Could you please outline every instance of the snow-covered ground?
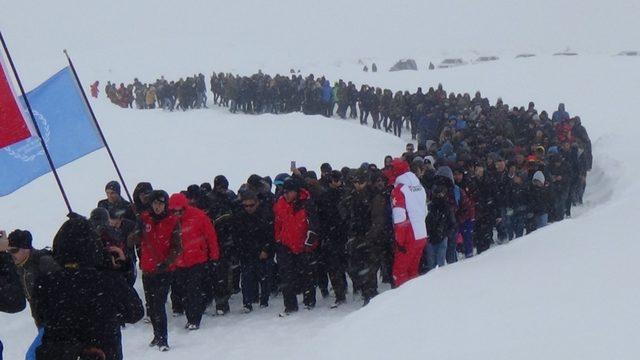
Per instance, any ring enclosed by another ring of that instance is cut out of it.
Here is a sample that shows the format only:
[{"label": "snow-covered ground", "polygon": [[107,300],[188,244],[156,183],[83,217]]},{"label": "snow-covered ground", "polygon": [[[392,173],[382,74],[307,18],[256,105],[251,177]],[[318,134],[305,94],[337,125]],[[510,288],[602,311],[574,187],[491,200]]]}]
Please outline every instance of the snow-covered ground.
[{"label": "snow-covered ground", "polygon": [[[130,81],[135,75],[148,82],[163,74],[168,78],[215,71],[249,73],[260,68],[269,73],[286,73],[289,68],[395,89],[410,90],[443,84],[447,90],[472,93],[479,90],[493,101],[498,97],[515,106],[534,101],[539,109],[552,110],[563,101],[570,113],[580,115],[594,142],[594,169],[590,174],[585,205],[570,219],[461,263],[434,271],[396,290],[385,292],[360,311],[356,300],[337,310],[326,309],[330,300],[322,300],[317,310],[278,320],[281,298],[273,299],[270,308],[241,316],[237,297],[230,316],[205,318],[201,331],[187,334],[181,318],[170,320],[171,353],[161,354],[146,346],[151,336],[150,326],[142,323],[127,327],[123,334],[126,359],[244,359],[413,358],[473,359],[637,359],[640,355],[635,341],[640,333],[640,287],[636,257],[640,250],[633,225],[640,214],[638,141],[640,137],[636,104],[640,90],[640,58],[610,56],[622,50],[638,50],[640,39],[637,23],[640,7],[636,1],[538,1],[438,2],[330,1],[324,3],[288,0],[275,2],[185,1],[181,11],[173,3],[112,1],[105,5],[70,1],[43,3],[2,1],[0,24],[28,89],[33,87],[65,65],[60,49],[68,48],[85,83],[96,80]],[[181,113],[123,110],[100,98],[93,105],[130,186],[143,179],[172,192],[224,173],[235,189],[252,173],[272,176],[287,169],[291,160],[317,170],[321,162],[352,166],[368,161],[380,163],[385,154],[400,154],[405,142],[351,122],[298,115],[234,116],[219,108]],[[0,228],[28,228],[35,233],[37,246],[47,246],[66,212],[50,174],[0,200]],[[103,185],[116,176],[103,149],[63,168],[60,172],[76,211],[87,213],[102,196]],[[0,314],[0,333],[7,359],[20,359],[36,332],[27,310],[18,315]],[[433,71],[424,70],[427,63],[451,56],[471,58],[495,54],[502,56],[497,62]],[[398,57],[415,57],[422,69],[417,72],[384,72]],[[362,72],[357,60],[376,61],[382,71],[375,74]],[[576,57],[554,57],[550,55],[568,45],[581,54]],[[513,59],[518,52],[537,52],[535,58]]]}]

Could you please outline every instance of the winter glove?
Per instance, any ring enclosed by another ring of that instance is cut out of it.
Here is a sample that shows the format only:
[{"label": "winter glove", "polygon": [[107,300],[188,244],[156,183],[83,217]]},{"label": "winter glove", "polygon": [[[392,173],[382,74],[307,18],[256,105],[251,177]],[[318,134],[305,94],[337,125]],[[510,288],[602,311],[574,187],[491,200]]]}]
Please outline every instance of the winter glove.
[{"label": "winter glove", "polygon": [[309,231],[308,230],[306,239],[304,243],[305,246],[310,247],[314,246],[317,242],[318,241],[318,237],[316,233],[312,231]]}]

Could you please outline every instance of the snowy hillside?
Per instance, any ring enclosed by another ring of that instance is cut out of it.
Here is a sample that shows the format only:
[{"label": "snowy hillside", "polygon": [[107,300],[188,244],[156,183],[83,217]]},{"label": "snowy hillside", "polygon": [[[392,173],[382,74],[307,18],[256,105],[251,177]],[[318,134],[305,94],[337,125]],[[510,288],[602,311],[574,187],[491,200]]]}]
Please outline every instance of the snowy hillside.
[{"label": "snowy hillside", "polygon": [[[103,5],[65,1],[46,3],[3,1],[0,24],[28,89],[33,87],[66,64],[60,50],[68,48],[84,81],[130,81],[134,76],[148,82],[162,75],[171,78],[210,71],[287,73],[290,67],[317,74],[401,90],[443,84],[448,91],[473,92],[517,106],[534,100],[538,109],[551,110],[563,101],[570,113],[580,115],[594,143],[594,168],[588,180],[586,204],[569,220],[556,224],[475,258],[442,268],[374,299],[369,307],[357,311],[357,301],[332,312],[322,300],[314,311],[279,320],[282,298],[273,299],[271,308],[240,316],[238,298],[232,304],[232,315],[222,318],[205,317],[201,331],[187,334],[181,318],[169,321],[171,352],[164,355],[146,347],[152,333],[149,325],[138,323],[123,331],[125,359],[248,359],[337,359],[342,358],[401,359],[637,359],[640,355],[635,341],[640,331],[640,287],[636,257],[640,250],[633,226],[640,214],[637,102],[640,91],[640,57],[611,57],[619,51],[640,49],[640,32],[637,27],[640,4],[630,1],[548,1],[535,2],[496,0],[484,2],[444,1],[331,1],[324,3],[287,0],[275,2],[191,1],[179,12],[175,4],[116,1]],[[287,169],[291,160],[317,170],[321,162],[353,166],[365,161],[380,163],[386,154],[400,154],[405,142],[352,122],[299,115],[232,115],[220,108],[177,113],[118,109],[102,97],[93,104],[130,187],[142,179],[173,192],[224,173],[235,189],[252,173],[272,176]],[[28,228],[34,232],[37,247],[47,245],[67,212],[49,174],[0,201],[0,228]],[[76,211],[87,213],[103,195],[103,184],[116,177],[103,149],[63,168],[60,173]],[[20,359],[36,332],[27,310],[18,315],[0,314],[0,333],[7,359]],[[357,60],[376,61],[382,71],[400,57],[416,57],[420,72],[363,73]],[[480,55],[500,55],[500,61],[427,72],[425,65],[453,55],[470,60]],[[567,46],[581,54],[575,58],[551,56]],[[539,54],[529,59],[513,59],[521,51]]]}]

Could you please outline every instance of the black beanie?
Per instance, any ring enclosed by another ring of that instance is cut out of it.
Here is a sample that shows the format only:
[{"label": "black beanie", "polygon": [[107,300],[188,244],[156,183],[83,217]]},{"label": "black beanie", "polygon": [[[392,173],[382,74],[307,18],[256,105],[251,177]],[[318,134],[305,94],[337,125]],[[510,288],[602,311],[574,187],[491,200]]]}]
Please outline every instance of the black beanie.
[{"label": "black beanie", "polygon": [[97,228],[99,226],[105,226],[108,224],[110,216],[108,211],[106,209],[99,207],[91,211],[89,219],[93,226]]},{"label": "black beanie", "polygon": [[116,181],[111,181],[107,183],[105,187],[105,191],[107,190],[111,190],[115,192],[119,195],[121,194],[121,189],[120,184]]},{"label": "black beanie", "polygon": [[29,231],[17,229],[9,234],[8,237],[9,243],[9,247],[17,248],[22,249],[32,249],[32,236]]},{"label": "black beanie", "polygon": [[250,186],[254,189],[257,189],[263,186],[263,178],[256,174],[253,174],[248,178],[247,183]]},{"label": "black beanie", "polygon": [[229,183],[227,179],[224,175],[219,175],[214,178],[214,189],[222,188],[224,189],[228,189],[229,185]]},{"label": "black beanie", "polygon": [[289,178],[284,181],[283,188],[284,191],[294,191],[298,192],[300,189],[300,185],[298,180],[293,178]]}]

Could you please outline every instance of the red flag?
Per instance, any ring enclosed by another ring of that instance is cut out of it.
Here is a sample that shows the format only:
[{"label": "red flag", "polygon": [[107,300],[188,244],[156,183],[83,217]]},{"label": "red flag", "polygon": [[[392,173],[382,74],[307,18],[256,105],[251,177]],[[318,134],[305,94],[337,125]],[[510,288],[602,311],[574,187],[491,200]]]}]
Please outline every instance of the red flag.
[{"label": "red flag", "polygon": [[8,81],[1,58],[0,60],[0,148],[8,146],[30,137],[31,134],[21,110],[17,102],[11,87]]}]

